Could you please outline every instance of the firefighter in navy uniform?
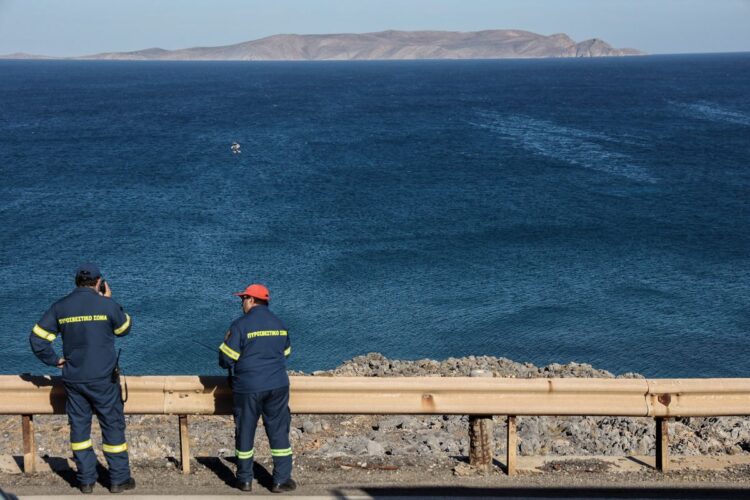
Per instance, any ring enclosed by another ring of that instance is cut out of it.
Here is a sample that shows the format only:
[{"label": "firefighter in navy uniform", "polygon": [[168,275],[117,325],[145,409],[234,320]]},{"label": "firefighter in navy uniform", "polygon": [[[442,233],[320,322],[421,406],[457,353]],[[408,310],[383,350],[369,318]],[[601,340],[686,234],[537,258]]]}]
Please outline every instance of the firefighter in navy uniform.
[{"label": "firefighter in navy uniform", "polygon": [[289,437],[291,417],[288,405],[289,399],[289,380],[286,369],[286,358],[291,354],[291,346],[287,329],[282,321],[268,309],[270,297],[267,289],[264,285],[254,284],[235,294],[241,298],[244,315],[232,323],[223,343],[219,347],[219,362],[221,367],[234,370],[232,379],[237,467],[237,487],[243,491],[252,491],[254,440],[258,420],[261,415],[270,444],[274,467],[272,492],[279,493],[296,490],[296,484],[292,478],[292,452]]},{"label": "firefighter in navy uniform", "polygon": [[[75,280],[77,286],[71,293],[54,303],[33,328],[29,338],[33,352],[42,362],[62,369],[62,376],[67,395],[66,410],[69,420],[71,442],[80,490],[90,494],[97,479],[97,462],[90,433],[92,413],[97,414],[103,437],[103,452],[109,466],[111,493],[117,493],[135,488],[135,481],[131,478],[125,433],[125,423],[119,378],[114,372],[117,362],[114,344],[115,338],[127,335],[131,327],[131,319],[111,297],[110,285],[102,282],[101,273],[95,264],[84,264],[77,269]],[[51,345],[58,334],[62,335],[63,357],[59,357]]]}]

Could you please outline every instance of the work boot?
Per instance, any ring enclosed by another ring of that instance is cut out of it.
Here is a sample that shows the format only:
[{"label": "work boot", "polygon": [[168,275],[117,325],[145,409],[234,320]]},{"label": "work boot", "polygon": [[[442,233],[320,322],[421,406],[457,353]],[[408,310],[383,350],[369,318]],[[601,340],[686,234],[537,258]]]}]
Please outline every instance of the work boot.
[{"label": "work boot", "polygon": [[121,484],[111,485],[110,490],[111,493],[121,493],[121,492],[134,489],[136,485],[135,481],[132,477],[126,482]]},{"label": "work boot", "polygon": [[86,484],[80,483],[78,486],[82,494],[91,494],[93,491],[94,483]]},{"label": "work boot", "polygon": [[248,492],[252,491],[252,482],[247,482],[237,481],[236,486],[238,489],[244,492]]},{"label": "work boot", "polygon": [[281,493],[293,491],[295,490],[297,486],[294,480],[290,478],[290,479],[283,483],[274,483],[271,490],[274,493]]}]

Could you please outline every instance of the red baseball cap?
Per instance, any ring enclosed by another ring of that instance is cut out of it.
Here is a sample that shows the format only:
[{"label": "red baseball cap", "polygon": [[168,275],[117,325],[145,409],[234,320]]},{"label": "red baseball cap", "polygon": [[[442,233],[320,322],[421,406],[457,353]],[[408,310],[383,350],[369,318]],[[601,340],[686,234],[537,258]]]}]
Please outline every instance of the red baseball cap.
[{"label": "red baseball cap", "polygon": [[270,295],[268,289],[264,285],[258,284],[250,284],[245,290],[240,292],[234,293],[234,295],[242,297],[245,296],[253,297],[267,301],[270,301]]}]

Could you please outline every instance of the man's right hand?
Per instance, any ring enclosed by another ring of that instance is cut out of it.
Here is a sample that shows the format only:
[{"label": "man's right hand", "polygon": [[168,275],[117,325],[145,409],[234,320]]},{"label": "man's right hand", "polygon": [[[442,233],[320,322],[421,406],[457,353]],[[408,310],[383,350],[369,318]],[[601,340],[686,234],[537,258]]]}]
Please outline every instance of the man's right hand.
[{"label": "man's right hand", "polygon": [[66,362],[67,361],[63,358],[60,358],[58,361],[56,366],[61,369],[63,368]]},{"label": "man's right hand", "polygon": [[112,295],[111,289],[108,281],[105,281],[104,284],[105,288],[105,292],[102,295],[106,297],[111,297]]}]

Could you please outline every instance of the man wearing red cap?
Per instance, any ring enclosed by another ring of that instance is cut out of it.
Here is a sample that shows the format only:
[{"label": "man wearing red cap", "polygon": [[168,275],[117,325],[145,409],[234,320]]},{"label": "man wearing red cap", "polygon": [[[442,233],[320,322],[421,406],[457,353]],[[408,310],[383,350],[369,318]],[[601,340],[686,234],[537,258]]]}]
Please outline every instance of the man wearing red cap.
[{"label": "man wearing red cap", "polygon": [[291,418],[288,406],[289,398],[289,380],[286,369],[286,358],[291,354],[291,346],[286,325],[268,309],[270,297],[267,287],[259,284],[252,284],[243,291],[235,294],[240,297],[244,314],[232,323],[219,350],[219,363],[224,368],[233,368],[233,412],[234,416],[237,465],[237,487],[243,491],[252,491],[254,440],[258,419],[261,414],[269,441],[274,465],[272,492],[279,493],[296,490],[296,484],[292,478],[292,453],[289,435]]}]

